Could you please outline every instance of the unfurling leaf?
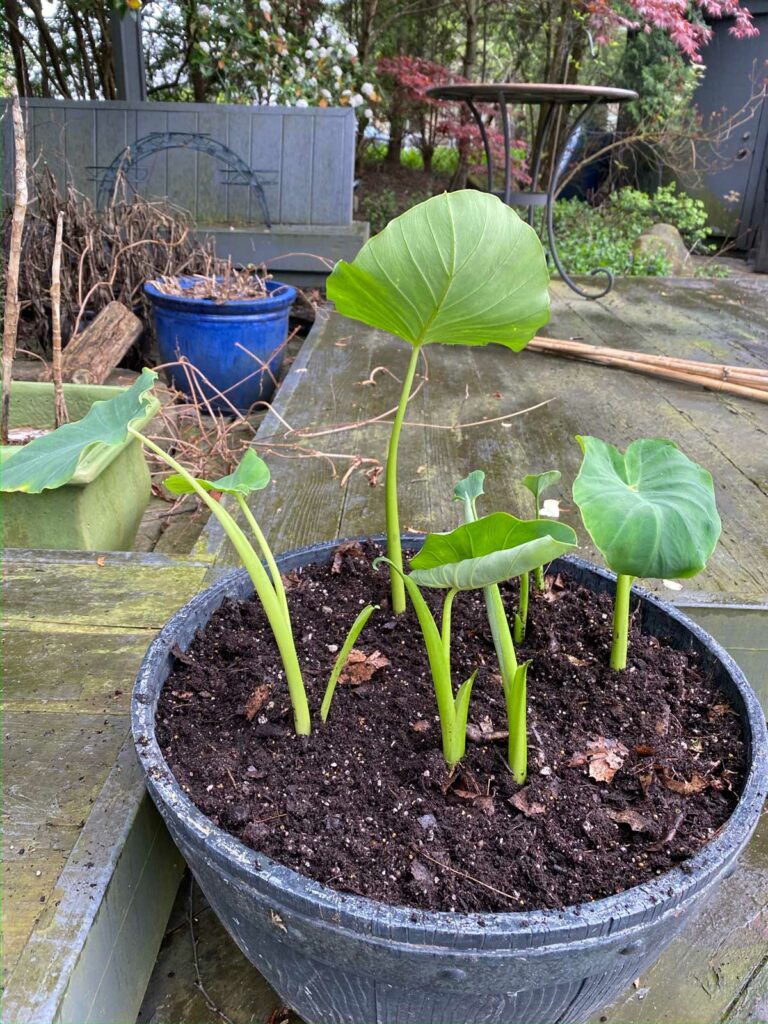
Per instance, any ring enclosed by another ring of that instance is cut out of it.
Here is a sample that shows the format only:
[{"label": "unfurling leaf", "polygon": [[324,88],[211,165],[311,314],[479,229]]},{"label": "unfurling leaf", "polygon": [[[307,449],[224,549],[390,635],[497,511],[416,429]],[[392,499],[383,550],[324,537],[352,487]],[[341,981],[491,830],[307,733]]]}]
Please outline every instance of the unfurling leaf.
[{"label": "unfurling leaf", "polygon": [[[233,473],[214,481],[197,478],[197,482],[204,490],[224,494],[237,494],[244,497],[267,486],[270,480],[270,472],[268,466],[252,449],[248,449]],[[164,485],[172,494],[190,494],[194,489],[190,481],[176,473],[165,480]]]},{"label": "unfurling leaf", "polygon": [[506,513],[496,513],[466,524],[449,533],[428,535],[422,548],[411,562],[411,577],[417,584],[433,587],[453,588],[461,590],[478,589],[503,582],[531,570],[572,550],[576,544],[576,535],[571,528],[563,524],[538,520],[520,520]]},{"label": "unfurling leaf", "polygon": [[557,470],[553,470],[538,474],[532,474],[526,475],[523,479],[523,484],[531,493],[534,497],[537,513],[541,505],[541,497],[544,492],[560,480],[562,474]]},{"label": "unfurling leaf", "polygon": [[416,346],[431,343],[478,345],[498,343],[520,351],[549,319],[548,273],[543,250],[536,233],[511,209],[494,196],[471,189],[438,195],[406,211],[366,243],[351,265],[340,260],[327,282],[327,293],[340,313],[394,334]]},{"label": "unfurling leaf", "polygon": [[596,437],[577,437],[584,453],[582,465],[573,486],[573,497],[581,512],[585,527],[610,568],[620,575],[643,578],[686,578],[701,572],[715,548],[721,528],[711,475],[681,452],[673,442],[659,439],[641,439],[630,444],[624,455],[616,448]]}]

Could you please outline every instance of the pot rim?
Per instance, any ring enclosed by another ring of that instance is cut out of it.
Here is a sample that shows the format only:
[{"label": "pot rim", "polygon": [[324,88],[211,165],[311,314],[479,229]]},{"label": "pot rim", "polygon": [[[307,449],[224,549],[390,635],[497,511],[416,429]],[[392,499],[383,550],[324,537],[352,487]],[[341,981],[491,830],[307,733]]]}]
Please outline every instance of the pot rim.
[{"label": "pot rim", "polygon": [[[326,913],[340,923],[368,933],[405,936],[411,934],[415,923],[430,930],[432,944],[454,944],[459,930],[465,940],[476,938],[487,951],[507,945],[511,932],[522,936],[543,933],[546,946],[561,942],[565,933],[580,929],[584,936],[621,931],[641,924],[644,910],[658,917],[661,903],[675,909],[716,874],[723,874],[754,830],[762,808],[768,776],[768,739],[765,716],[759,701],[740,668],[719,643],[673,605],[636,586],[632,593],[685,627],[725,667],[743,703],[742,722],[750,750],[750,764],[737,805],[718,833],[694,856],[656,878],[613,895],[559,909],[461,914],[394,905],[332,889],[250,848],[206,817],[183,791],[160,750],[155,733],[155,714],[148,693],[158,653],[166,657],[176,640],[175,632],[195,605],[207,603],[213,593],[236,597],[235,584],[250,582],[246,570],[234,568],[176,612],[149,647],[138,673],[131,704],[132,731],[137,753],[152,795],[208,844],[210,856],[263,891],[287,892],[315,913]],[[327,541],[288,551],[276,558],[279,567],[282,560],[326,555],[348,540],[386,542],[381,535]],[[615,581],[615,574],[571,554],[554,561],[589,570],[606,581]],[[412,533],[401,538],[408,548],[424,539]]]},{"label": "pot rim", "polygon": [[[159,290],[154,280],[145,282],[143,289],[153,305],[167,309],[209,316],[236,316],[274,313],[291,307],[297,296],[296,287],[273,279],[266,282],[267,296],[261,297],[230,299],[220,302],[210,298],[186,296],[168,295]],[[196,275],[176,275],[175,279],[184,287],[184,282],[192,281]]]}]

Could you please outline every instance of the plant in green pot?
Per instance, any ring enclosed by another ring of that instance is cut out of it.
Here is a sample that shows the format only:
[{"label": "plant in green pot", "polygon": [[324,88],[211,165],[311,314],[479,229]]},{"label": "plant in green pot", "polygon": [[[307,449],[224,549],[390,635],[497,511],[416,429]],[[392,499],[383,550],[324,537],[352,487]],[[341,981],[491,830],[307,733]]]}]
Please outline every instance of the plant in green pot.
[{"label": "plant in green pot", "polygon": [[[3,543],[5,547],[103,550],[125,550],[132,545],[151,490],[150,474],[140,444],[125,433],[126,421],[143,430],[160,409],[159,401],[151,390],[156,375],[146,372],[128,389],[106,386],[63,385],[70,416],[82,418],[41,434],[25,444],[0,447],[0,483]],[[10,427],[33,426],[46,429],[54,426],[54,392],[52,384],[18,381],[10,385]]]}]

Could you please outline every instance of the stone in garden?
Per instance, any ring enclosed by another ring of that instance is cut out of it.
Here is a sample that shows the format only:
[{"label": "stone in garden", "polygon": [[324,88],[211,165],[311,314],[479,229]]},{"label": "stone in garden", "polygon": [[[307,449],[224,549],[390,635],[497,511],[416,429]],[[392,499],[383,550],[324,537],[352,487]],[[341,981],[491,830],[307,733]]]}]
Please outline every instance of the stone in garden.
[{"label": "stone in garden", "polygon": [[666,223],[657,223],[642,233],[636,242],[633,249],[635,257],[663,256],[668,263],[670,276],[689,276],[689,252],[678,229],[673,225]]}]

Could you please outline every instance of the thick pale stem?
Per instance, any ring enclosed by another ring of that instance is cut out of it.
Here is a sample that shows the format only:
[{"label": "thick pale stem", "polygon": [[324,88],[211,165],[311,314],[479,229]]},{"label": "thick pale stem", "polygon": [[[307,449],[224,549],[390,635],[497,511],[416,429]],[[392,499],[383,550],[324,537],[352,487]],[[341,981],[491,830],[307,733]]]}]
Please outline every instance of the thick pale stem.
[{"label": "thick pale stem", "polygon": [[287,622],[289,622],[289,616],[287,600],[281,575],[269,546],[255,518],[244,497],[237,493],[235,497],[240,508],[253,533],[269,569],[277,596],[283,608]]},{"label": "thick pale stem", "polygon": [[499,588],[496,584],[483,589],[487,611],[494,645],[502,677],[506,685],[513,679],[517,669],[517,662],[514,645]]},{"label": "thick pale stem", "polygon": [[448,591],[444,601],[442,613],[441,636],[444,656],[448,666],[450,666],[451,619],[452,604],[455,596],[458,591],[455,588]]},{"label": "thick pale stem", "polygon": [[[408,400],[411,391],[419,356],[419,346],[414,346],[406,375],[404,380],[398,407],[392,427],[388,450],[385,481],[385,493],[387,552],[389,560],[393,563],[393,569],[401,571],[403,567],[397,493],[397,464],[398,446]],[[397,614],[404,613],[406,606],[404,585],[399,572],[390,570],[393,611]]]},{"label": "thick pale stem", "polygon": [[613,639],[610,662],[610,667],[615,670],[622,670],[626,668],[627,655],[630,597],[634,577],[627,575],[618,575],[617,579],[613,621]]},{"label": "thick pale stem", "polygon": [[505,684],[505,693],[509,732],[508,757],[510,769],[516,782],[521,785],[526,781],[527,773],[527,676],[528,662],[518,667],[510,686]]},{"label": "thick pale stem", "polygon": [[309,735],[311,731],[311,720],[305,688],[289,622],[286,619],[284,609],[260,560],[244,533],[226,509],[198,484],[197,480],[179,463],[152,441],[132,428],[128,431],[184,478],[219,521],[252,579],[258,596],[266,614],[281,656],[294,714],[295,731],[300,735]]},{"label": "thick pale stem", "polygon": [[518,613],[515,618],[515,631],[514,640],[516,644],[521,644],[525,637],[529,602],[530,582],[530,574],[526,572],[520,576],[520,593],[519,598]]}]

